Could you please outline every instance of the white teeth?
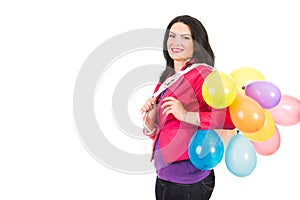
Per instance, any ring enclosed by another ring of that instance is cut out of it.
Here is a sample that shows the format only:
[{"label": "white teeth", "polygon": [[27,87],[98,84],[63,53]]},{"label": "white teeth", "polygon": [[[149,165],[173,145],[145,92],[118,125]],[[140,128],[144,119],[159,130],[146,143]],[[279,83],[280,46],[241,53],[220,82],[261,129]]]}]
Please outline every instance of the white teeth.
[{"label": "white teeth", "polygon": [[176,53],[184,51],[182,50],[184,49],[177,48],[172,48],[171,50]]}]

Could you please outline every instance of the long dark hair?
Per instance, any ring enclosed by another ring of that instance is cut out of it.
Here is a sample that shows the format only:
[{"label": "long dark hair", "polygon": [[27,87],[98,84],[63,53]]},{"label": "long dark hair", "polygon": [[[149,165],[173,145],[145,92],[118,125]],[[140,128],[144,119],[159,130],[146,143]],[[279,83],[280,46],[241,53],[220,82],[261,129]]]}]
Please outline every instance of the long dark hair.
[{"label": "long dark hair", "polygon": [[214,61],[215,57],[210,45],[206,29],[204,27],[201,22],[197,19],[188,15],[181,15],[183,16],[178,16],[171,21],[167,27],[164,37],[163,46],[163,52],[166,62],[166,67],[164,71],[162,73],[159,80],[161,84],[167,77],[167,76],[171,75],[175,73],[174,66],[174,62],[172,58],[170,56],[168,52],[167,46],[167,42],[169,37],[169,33],[171,28],[174,23],[181,22],[189,26],[194,44],[194,50],[193,57],[197,62],[201,63],[205,63],[213,67],[214,65]]}]

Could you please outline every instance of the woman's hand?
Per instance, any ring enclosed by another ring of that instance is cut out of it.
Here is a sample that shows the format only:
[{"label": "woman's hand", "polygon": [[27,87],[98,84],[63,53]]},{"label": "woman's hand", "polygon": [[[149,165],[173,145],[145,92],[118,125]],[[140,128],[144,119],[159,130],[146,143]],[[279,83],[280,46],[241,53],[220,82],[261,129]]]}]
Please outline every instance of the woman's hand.
[{"label": "woman's hand", "polygon": [[156,98],[149,98],[149,100],[148,98],[144,104],[141,109],[140,108],[142,114],[147,112],[153,109],[155,105],[156,101]]},{"label": "woman's hand", "polygon": [[164,109],[162,113],[167,115],[172,114],[173,114],[175,118],[181,121],[184,121],[186,116],[187,112],[184,108],[181,102],[173,97],[167,97],[163,99],[163,103],[161,107]]},{"label": "woman's hand", "polygon": [[145,128],[147,128],[148,131],[152,131],[155,127],[155,123],[156,107],[156,98],[149,98],[144,104],[140,110],[143,117],[143,121]]}]

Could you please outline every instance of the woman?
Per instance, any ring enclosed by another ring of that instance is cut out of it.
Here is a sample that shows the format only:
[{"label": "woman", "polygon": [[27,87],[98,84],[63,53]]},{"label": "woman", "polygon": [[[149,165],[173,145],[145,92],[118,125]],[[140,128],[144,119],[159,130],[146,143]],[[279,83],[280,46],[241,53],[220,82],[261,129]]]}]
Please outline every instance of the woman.
[{"label": "woman", "polygon": [[188,145],[193,135],[197,129],[235,129],[229,116],[228,109],[214,109],[207,105],[202,96],[202,87],[204,79],[212,70],[214,63],[214,54],[210,46],[207,33],[200,21],[190,16],[185,15],[174,18],[169,24],[165,33],[163,45],[164,49],[163,51],[166,62],[166,69],[162,72],[159,82],[154,91],[153,97],[147,100],[141,109],[143,115],[144,125],[144,133],[153,139],[153,154],[154,164],[156,168],[157,176],[155,191],[157,200],[172,200],[199,199],[203,200],[210,199],[215,185],[215,181],[214,170],[201,170],[193,166],[188,157]]}]

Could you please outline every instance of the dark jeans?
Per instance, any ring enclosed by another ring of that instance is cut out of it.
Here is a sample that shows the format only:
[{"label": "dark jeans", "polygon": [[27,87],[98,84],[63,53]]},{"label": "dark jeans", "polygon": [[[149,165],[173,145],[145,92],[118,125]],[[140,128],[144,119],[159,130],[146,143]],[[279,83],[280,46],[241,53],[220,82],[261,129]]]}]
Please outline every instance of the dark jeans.
[{"label": "dark jeans", "polygon": [[157,177],[155,189],[156,200],[209,200],[212,194],[213,190],[215,186],[215,178],[214,171],[212,170],[209,176],[208,176],[200,182],[192,184],[180,184],[162,180]]}]

